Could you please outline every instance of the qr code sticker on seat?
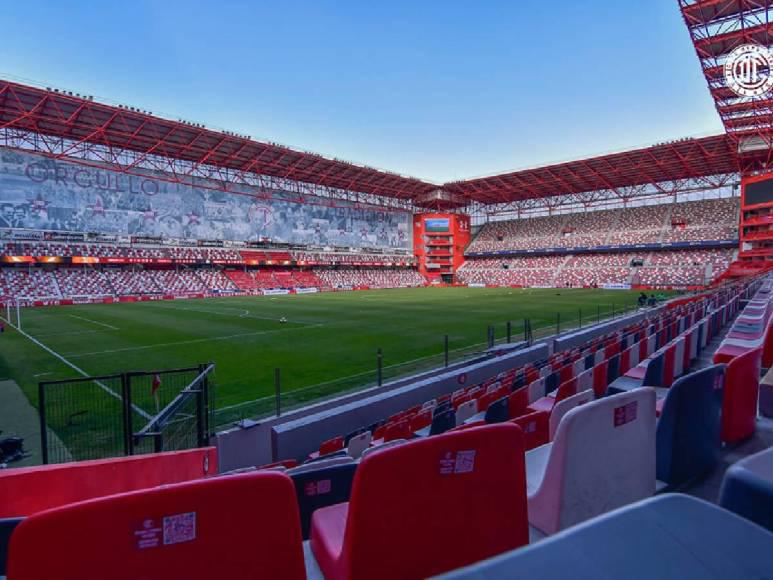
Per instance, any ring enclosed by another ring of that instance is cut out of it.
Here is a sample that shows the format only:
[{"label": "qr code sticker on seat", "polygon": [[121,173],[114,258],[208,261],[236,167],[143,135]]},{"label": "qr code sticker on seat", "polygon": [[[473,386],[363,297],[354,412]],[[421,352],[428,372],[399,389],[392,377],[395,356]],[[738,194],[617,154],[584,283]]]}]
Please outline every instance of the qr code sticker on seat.
[{"label": "qr code sticker on seat", "polygon": [[196,538],[196,511],[186,513],[163,517],[163,541],[164,545],[176,544],[191,541]]}]

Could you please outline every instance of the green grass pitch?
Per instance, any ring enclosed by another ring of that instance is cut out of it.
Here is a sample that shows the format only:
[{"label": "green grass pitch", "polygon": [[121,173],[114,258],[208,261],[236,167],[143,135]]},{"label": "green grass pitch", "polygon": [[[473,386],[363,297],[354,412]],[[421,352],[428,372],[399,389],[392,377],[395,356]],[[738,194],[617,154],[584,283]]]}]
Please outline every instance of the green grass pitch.
[{"label": "green grass pitch", "polygon": [[[423,288],[263,297],[242,297],[38,308],[22,310],[22,329],[89,375],[138,370],[173,368],[208,362],[216,362],[217,408],[231,408],[245,416],[260,410],[241,403],[274,396],[274,368],[281,368],[282,390],[289,404],[297,404],[324,395],[374,384],[377,348],[383,349],[384,381],[443,363],[443,335],[448,335],[451,362],[485,347],[487,326],[494,325],[497,342],[504,339],[506,321],[512,321],[514,340],[521,338],[523,318],[531,319],[533,328],[545,334],[554,330],[559,312],[562,328],[576,327],[581,311],[584,325],[633,307],[639,292],[589,289],[523,289]],[[9,328],[0,338],[0,376],[14,379],[36,404],[38,381],[81,376],[66,363]]]}]

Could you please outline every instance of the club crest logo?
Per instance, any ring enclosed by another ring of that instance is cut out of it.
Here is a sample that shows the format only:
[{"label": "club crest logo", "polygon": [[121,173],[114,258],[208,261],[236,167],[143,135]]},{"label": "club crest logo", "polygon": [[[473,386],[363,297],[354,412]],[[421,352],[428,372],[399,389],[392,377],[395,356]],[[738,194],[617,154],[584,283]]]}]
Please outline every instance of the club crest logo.
[{"label": "club crest logo", "polygon": [[766,47],[755,44],[746,44],[736,48],[729,54],[724,66],[724,74],[727,85],[733,92],[742,97],[753,97],[765,94],[773,87],[773,57]]}]

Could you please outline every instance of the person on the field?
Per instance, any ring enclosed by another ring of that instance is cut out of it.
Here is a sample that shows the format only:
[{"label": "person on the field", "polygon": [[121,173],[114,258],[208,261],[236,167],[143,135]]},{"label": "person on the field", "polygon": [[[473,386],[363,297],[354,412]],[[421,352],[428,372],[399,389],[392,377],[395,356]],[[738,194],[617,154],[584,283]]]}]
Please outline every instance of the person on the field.
[{"label": "person on the field", "polygon": [[646,306],[647,301],[647,297],[646,293],[642,292],[641,292],[639,298],[638,296],[638,301],[639,307],[643,307]]}]

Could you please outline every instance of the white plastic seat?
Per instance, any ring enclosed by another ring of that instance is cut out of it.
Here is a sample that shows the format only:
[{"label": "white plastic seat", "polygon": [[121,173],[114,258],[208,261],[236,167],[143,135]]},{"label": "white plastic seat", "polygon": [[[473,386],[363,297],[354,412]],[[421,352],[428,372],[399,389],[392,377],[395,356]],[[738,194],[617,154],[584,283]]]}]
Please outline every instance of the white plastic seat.
[{"label": "white plastic seat", "polygon": [[374,453],[405,443],[407,441],[404,439],[397,439],[388,442],[377,445],[373,447],[370,447],[363,452],[360,461],[366,457]]},{"label": "white plastic seat", "polygon": [[579,406],[590,402],[594,400],[594,393],[592,389],[585,389],[578,393],[556,403],[551,412],[549,420],[549,440],[553,441],[557,430],[561,420],[569,411]]},{"label": "white plastic seat", "polygon": [[545,378],[541,378],[536,380],[529,384],[528,389],[528,399],[530,404],[539,399],[545,396]]},{"label": "white plastic seat", "polygon": [[473,416],[477,413],[477,407],[478,403],[477,400],[470,400],[460,405],[456,411],[456,425],[458,426],[464,424],[465,421]]},{"label": "white plastic seat", "polygon": [[674,378],[677,378],[683,374],[684,370],[684,361],[685,339],[684,337],[680,337],[675,340],[674,370]]},{"label": "white plastic seat", "polygon": [[529,515],[530,524],[542,532],[548,535],[616,508],[652,495],[655,491],[655,392],[650,388],[640,388],[585,404],[567,412],[559,423],[553,442],[528,452],[526,456]]},{"label": "white plastic seat", "polygon": [[351,438],[347,447],[347,451],[349,456],[355,459],[359,458],[368,447],[369,447],[372,440],[372,434],[370,431],[366,431]]},{"label": "white plastic seat", "polygon": [[499,388],[500,388],[501,384],[498,380],[487,387],[485,392],[488,394],[495,391]]},{"label": "white plastic seat", "polygon": [[593,370],[592,368],[577,375],[577,389],[579,393],[588,389],[592,389],[593,385]]}]

